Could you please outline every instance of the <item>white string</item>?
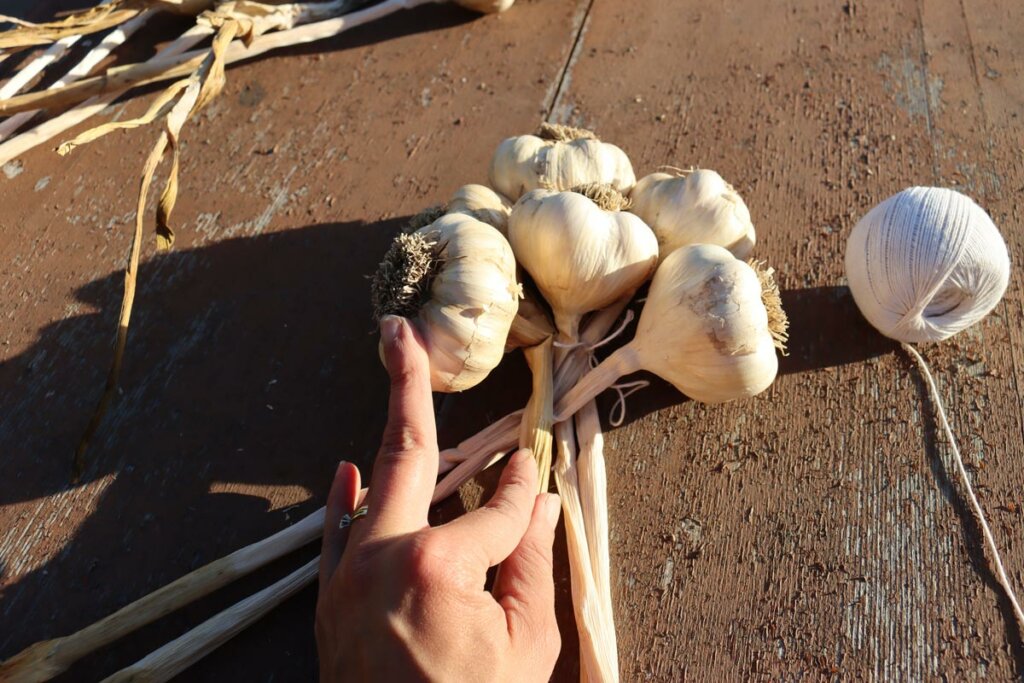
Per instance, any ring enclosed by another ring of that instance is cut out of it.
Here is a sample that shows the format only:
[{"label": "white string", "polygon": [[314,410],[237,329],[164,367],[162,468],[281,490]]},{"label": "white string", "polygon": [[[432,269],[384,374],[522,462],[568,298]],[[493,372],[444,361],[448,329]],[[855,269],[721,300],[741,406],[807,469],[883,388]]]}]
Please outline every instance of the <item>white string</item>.
[{"label": "white string", "polygon": [[[638,391],[650,385],[650,382],[646,380],[637,380],[637,381],[615,384],[609,387],[617,392],[618,396],[615,403],[609,413],[609,424],[614,427],[618,427],[622,425],[625,419],[626,411],[626,398]],[[618,413],[616,417],[616,410]]]},{"label": "white string", "polygon": [[914,358],[926,379],[930,390],[930,394],[940,421],[953,453],[956,465],[969,497],[976,520],[982,528],[983,534],[993,558],[998,580],[1011,603],[1020,633],[1024,633],[1024,615],[1009,581],[994,539],[979,502],[976,497],[954,436],[947,420],[941,399],[927,364],[923,358],[915,349],[905,342],[901,342],[903,349]]},{"label": "white string", "polygon": [[627,309],[618,327],[612,332],[602,339],[592,344],[587,344],[583,342],[561,342],[557,341],[553,342],[554,347],[571,350],[581,348],[590,352],[607,344],[614,339],[622,334],[627,326],[635,317],[634,313],[631,309]]}]

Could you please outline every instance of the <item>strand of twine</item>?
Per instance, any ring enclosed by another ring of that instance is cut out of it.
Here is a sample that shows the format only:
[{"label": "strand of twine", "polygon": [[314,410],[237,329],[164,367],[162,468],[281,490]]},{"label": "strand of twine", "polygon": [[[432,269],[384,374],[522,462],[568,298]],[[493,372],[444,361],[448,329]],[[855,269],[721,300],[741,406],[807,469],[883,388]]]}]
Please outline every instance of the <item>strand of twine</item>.
[{"label": "strand of twine", "polygon": [[901,342],[902,348],[916,361],[928,384],[931,398],[952,451],[957,468],[967,492],[976,520],[982,529],[985,540],[991,553],[998,580],[1012,606],[1018,629],[1024,634],[1024,614],[1009,581],[995,541],[980,504],[975,494],[961,456],[958,446],[948,422],[938,390],[928,366],[923,358],[915,349],[905,342]]},{"label": "strand of twine", "polygon": [[626,412],[626,399],[634,393],[650,385],[649,380],[635,380],[637,381],[614,384],[610,388],[616,391],[618,396],[613,406],[609,412],[609,424],[614,427],[619,427],[624,423]]},{"label": "strand of twine", "polygon": [[552,344],[558,348],[572,350],[582,348],[591,353],[591,358],[594,350],[604,346],[622,334],[630,322],[635,318],[635,314],[631,309],[627,309],[624,316],[618,327],[601,340],[589,345],[583,342],[562,342],[556,341]]}]

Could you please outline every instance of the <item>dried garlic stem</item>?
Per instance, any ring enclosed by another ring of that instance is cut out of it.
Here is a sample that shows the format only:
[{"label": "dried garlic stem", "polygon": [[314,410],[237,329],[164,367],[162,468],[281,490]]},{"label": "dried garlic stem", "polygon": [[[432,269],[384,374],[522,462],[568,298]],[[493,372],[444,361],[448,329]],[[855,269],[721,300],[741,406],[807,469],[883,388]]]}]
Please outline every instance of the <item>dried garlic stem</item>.
[{"label": "dried garlic stem", "polygon": [[[581,339],[584,348],[572,349],[559,365],[557,358],[554,386],[554,397],[556,401],[566,392],[573,387],[589,368],[589,354],[585,347],[600,342],[609,332],[629,303],[631,295],[596,313],[586,323]],[[496,451],[507,452],[515,447],[519,431],[519,421],[522,410],[507,415],[457,446],[441,452],[442,471],[454,463],[481,457]],[[509,421],[515,421],[510,427]]]},{"label": "dried garlic stem", "polygon": [[618,680],[618,672],[609,655],[607,643],[601,641],[601,635],[605,630],[602,625],[607,624],[594,582],[584,521],[585,515],[579,495],[575,438],[571,421],[564,421],[555,425],[555,438],[558,445],[559,456],[554,469],[555,478],[562,503],[569,559],[573,604],[580,643],[581,679],[602,683]]},{"label": "dried garlic stem", "polygon": [[[189,51],[176,57],[115,67],[100,76],[83,80],[63,88],[15,97],[0,103],[0,115],[7,115],[32,109],[47,108],[76,103],[94,95],[186,76],[196,70],[206,57],[208,50]],[[256,57],[274,49],[313,42],[337,35],[344,31],[404,9],[430,3],[436,0],[388,0],[371,7],[339,17],[259,36],[247,46],[240,40],[233,41],[226,53],[224,63],[229,64]]]},{"label": "dried garlic stem", "polygon": [[576,428],[579,445],[579,452],[577,460],[578,483],[590,560],[596,592],[602,609],[601,631],[599,641],[611,660],[613,670],[618,671],[618,660],[610,576],[610,562],[607,479],[603,447],[603,437],[596,402],[591,400],[576,414]]},{"label": "dried garlic stem", "polygon": [[0,89],[0,101],[9,98],[20,92],[38,75],[48,66],[62,57],[82,36],[69,36],[56,42],[32,61],[20,68]]},{"label": "dried garlic stem", "polygon": [[520,448],[530,448],[536,460],[538,469],[538,490],[542,493],[548,491],[552,454],[553,400],[553,365],[554,361],[553,340],[549,336],[542,344],[524,349],[524,354],[532,372],[533,381],[532,394],[526,407],[520,428],[519,443]]},{"label": "dried garlic stem", "polygon": [[[5,163],[50,140],[100,112],[126,91],[122,89],[91,98],[72,109],[31,129],[0,143],[0,165]],[[189,49],[212,33],[208,27],[194,26],[177,39],[158,52],[150,61],[166,60]]]},{"label": "dried garlic stem", "polygon": [[[0,681],[15,680],[25,683],[46,681],[66,670],[71,664],[87,654],[275,560],[321,537],[326,509],[321,508],[302,520],[268,538],[247,546],[196,570],[122,608],[113,614],[71,635],[35,644],[0,664]],[[436,485],[431,501],[434,505],[447,497],[463,483],[502,458],[506,450],[489,456],[463,462]],[[368,489],[362,489],[359,496],[364,497]]]},{"label": "dried garlic stem", "polygon": [[0,665],[0,680],[16,680],[25,683],[48,680],[67,670],[78,659],[191,602],[319,538],[322,533],[325,512],[323,507],[297,523],[267,538],[238,550],[182,577],[91,625],[71,635],[35,644]]},{"label": "dried garlic stem", "polygon": [[105,30],[129,20],[142,11],[140,7],[121,7],[125,3],[107,0],[96,6],[73,14],[61,20],[37,24],[18,20],[12,17],[0,15],[0,21],[7,21],[17,24],[15,28],[0,33],[0,49],[16,50],[37,45],[43,45],[68,38],[78,39],[85,35]]},{"label": "dried garlic stem", "polygon": [[320,557],[318,556],[277,582],[218,614],[130,666],[105,679],[103,683],[126,683],[130,681],[145,681],[149,683],[162,683],[171,679],[255,622],[289,597],[316,579]]},{"label": "dried garlic stem", "polygon": [[480,449],[487,450],[496,445],[505,443],[511,440],[511,445],[507,446],[511,449],[518,434],[524,411],[519,410],[505,416],[474,435],[462,441],[455,447],[440,451],[439,473],[443,474],[467,459],[466,454],[477,453]]},{"label": "dried garlic stem", "polygon": [[[94,48],[63,76],[49,86],[48,90],[56,89],[74,82],[88,75],[90,71],[114,49],[122,44],[151,18],[156,13],[151,10],[147,10],[134,17],[104,37],[100,44]],[[6,139],[28,120],[34,116],[38,110],[21,112],[10,117],[0,123],[0,140]],[[61,39],[76,42],[79,36]],[[0,88],[0,100],[7,96]]]}]

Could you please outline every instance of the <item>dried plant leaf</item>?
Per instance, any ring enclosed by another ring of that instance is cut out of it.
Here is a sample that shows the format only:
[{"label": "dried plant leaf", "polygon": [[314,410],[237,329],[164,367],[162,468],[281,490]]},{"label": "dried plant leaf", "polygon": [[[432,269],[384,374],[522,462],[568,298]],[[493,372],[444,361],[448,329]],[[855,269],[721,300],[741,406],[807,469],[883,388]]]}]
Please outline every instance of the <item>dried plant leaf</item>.
[{"label": "dried plant leaf", "polygon": [[554,358],[552,337],[548,336],[541,344],[523,349],[524,355],[531,370],[533,378],[532,394],[526,406],[520,428],[519,447],[532,449],[538,468],[538,488],[541,493],[548,491],[552,459],[553,397],[553,368]]},{"label": "dried plant leaf", "polygon": [[604,616],[601,601],[598,596],[592,572],[584,519],[585,512],[579,494],[576,441],[571,419],[555,425],[555,434],[559,455],[554,470],[554,475],[561,499],[566,535],[574,612],[579,636],[581,680],[592,681],[619,681],[618,673],[608,652],[602,647],[601,636]]},{"label": "dried plant leaf", "polygon": [[86,144],[116,130],[137,128],[146,125],[168,113],[174,104],[174,100],[189,82],[180,80],[168,88],[154,101],[143,115],[137,118],[123,121],[110,122],[84,132],[72,139],[61,144],[57,149],[58,154],[65,156],[79,146]]},{"label": "dried plant leaf", "polygon": [[146,3],[133,0],[114,0],[106,4],[93,7],[52,22],[33,23],[0,14],[0,21],[15,23],[17,27],[0,33],[0,49],[15,50],[33,46],[50,44],[66,36],[92,34],[116,26],[133,17],[143,10]]},{"label": "dried plant leaf", "polygon": [[214,39],[209,56],[195,75],[191,78],[183,96],[167,116],[166,133],[173,157],[169,178],[158,204],[156,226],[158,249],[167,250],[173,246],[174,234],[170,224],[170,217],[177,199],[180,164],[180,131],[189,118],[204,107],[222,91],[226,80],[224,75],[226,50],[239,30],[238,22],[228,22],[221,27]]},{"label": "dried plant leaf", "polygon": [[106,380],[105,388],[76,450],[73,472],[73,480],[77,482],[84,470],[85,462],[84,456],[90,442],[101,422],[117,389],[127,339],[127,335],[135,294],[145,212],[145,203],[153,176],[166,148],[166,136],[162,134],[147,159],[140,183],[139,200],[137,206],[135,227],[129,260],[125,275],[125,283],[114,348],[114,358]]},{"label": "dried plant leaf", "polygon": [[62,87],[19,95],[0,101],[0,116],[6,116],[24,111],[30,111],[38,109],[51,109],[76,104],[96,95],[117,91],[156,80],[179,77],[194,72],[203,62],[205,54],[196,55],[187,53],[167,60],[150,61],[111,68],[101,75],[83,79]]},{"label": "dried plant leaf", "polygon": [[232,22],[224,25],[215,37],[211,49],[197,71],[188,79],[169,88],[175,94],[182,93],[176,104],[169,110],[165,128],[147,159],[140,186],[135,229],[127,272],[113,360],[104,391],[76,451],[73,476],[76,480],[80,477],[85,465],[84,454],[116,391],[123,360],[135,291],[145,212],[145,202],[157,167],[168,147],[172,149],[173,159],[171,172],[158,206],[157,221],[158,246],[164,249],[171,248],[174,236],[168,221],[177,197],[179,162],[179,135],[184,124],[194,112],[199,110],[222,90],[224,82],[224,57],[227,47],[236,35],[238,25]]},{"label": "dried plant leaf", "polygon": [[610,577],[610,552],[607,486],[607,475],[603,447],[603,437],[596,401],[591,400],[575,415],[576,431],[578,442],[577,477],[591,567],[595,587],[602,611],[602,617],[599,623],[600,629],[597,639],[608,660],[610,669],[618,671],[617,641],[615,629]]}]

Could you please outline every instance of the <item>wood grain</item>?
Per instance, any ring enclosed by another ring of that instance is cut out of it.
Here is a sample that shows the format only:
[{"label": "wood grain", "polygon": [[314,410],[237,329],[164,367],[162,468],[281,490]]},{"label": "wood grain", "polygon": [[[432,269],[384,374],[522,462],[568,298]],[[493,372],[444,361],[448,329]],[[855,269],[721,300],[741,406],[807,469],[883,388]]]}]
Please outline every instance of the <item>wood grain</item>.
[{"label": "wood grain", "polygon": [[[1020,670],[1021,641],[981,556],[979,534],[959,500],[918,379],[910,364],[861,320],[844,286],[841,254],[851,226],[870,206],[912,183],[959,186],[977,198],[1004,228],[1019,262],[1020,232],[1012,198],[1000,200],[1000,187],[1021,187],[1019,150],[1006,141],[1020,130],[1011,113],[987,114],[990,99],[1016,103],[1021,95],[1018,6],[1000,2],[974,12],[990,19],[983,49],[971,14],[957,2],[847,3],[803,2],[718,4],[639,2],[629,6],[596,1],[562,112],[565,122],[594,128],[626,149],[642,173],[662,165],[715,167],[742,192],[751,209],[760,239],[756,254],[776,267],[793,322],[791,353],[774,388],[752,401],[723,407],[683,402],[662,384],[631,402],[632,424],[608,434],[616,598],[624,676],[633,680],[865,679],[892,680],[1011,678]],[[1019,289],[1015,283],[1000,311],[960,339],[924,350],[938,370],[956,427],[1018,586],[1023,558],[1018,543],[1022,421],[1015,354],[1021,327]],[[979,48],[1000,56],[1000,90],[987,97],[975,64]]]},{"label": "wood grain", "polygon": [[[60,160],[40,149],[0,179],[0,599],[0,658],[36,640],[78,628],[194,567],[284,526],[320,504],[337,458],[353,459],[368,473],[383,419],[384,393],[363,279],[403,219],[467,182],[483,180],[492,148],[503,136],[532,129],[541,118],[590,127],[627,151],[640,175],[664,165],[714,167],[744,195],[758,229],[757,255],[776,267],[792,323],[790,352],[777,383],[764,395],[738,405],[706,406],[687,401],[661,382],[630,398],[628,424],[607,432],[613,580],[623,680],[1010,680],[1024,671],[1024,647],[993,581],[914,366],[861,319],[844,285],[841,255],[852,224],[871,206],[909,184],[960,186],[989,211],[1006,236],[1015,270],[1004,303],[978,327],[945,344],[924,346],[1013,581],[1024,592],[1020,483],[1024,480],[1024,331],[1021,124],[1024,101],[1024,7],[1013,0],[972,3],[955,0],[729,2],[549,0],[519,3],[503,16],[478,19],[453,8],[428,7],[322,45],[278,55],[230,71],[226,93],[186,135],[178,251],[146,260],[122,395],[96,443],[85,485],[66,487],[71,450],[106,369],[136,177],[152,131],[121,133]],[[309,590],[193,669],[187,679],[309,680],[317,668],[311,634],[313,594]],[[89,680],[129,662],[299,564],[295,557],[84,662],[72,679]],[[524,402],[529,383],[521,359],[512,358],[480,390],[441,402],[442,438],[450,443]],[[554,679],[578,680],[565,555],[555,562],[564,650]],[[495,481],[485,474],[437,513],[442,521],[479,502]],[[146,106],[144,97],[112,108],[106,116],[129,116]]]}]

